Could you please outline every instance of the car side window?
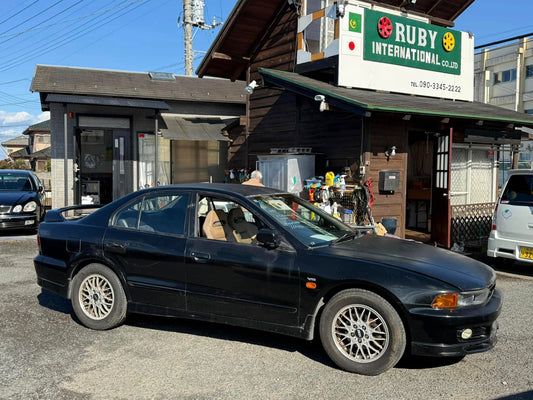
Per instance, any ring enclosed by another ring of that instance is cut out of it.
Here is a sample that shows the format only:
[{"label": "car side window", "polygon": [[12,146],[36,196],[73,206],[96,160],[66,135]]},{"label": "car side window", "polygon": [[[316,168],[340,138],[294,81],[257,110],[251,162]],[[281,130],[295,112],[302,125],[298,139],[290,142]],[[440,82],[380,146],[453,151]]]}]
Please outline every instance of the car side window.
[{"label": "car side window", "polygon": [[227,199],[211,197],[203,197],[198,201],[197,208],[197,236],[213,240],[224,241],[236,243],[255,244],[257,243],[256,237],[259,229],[264,225],[261,220],[243,206],[237,203]]},{"label": "car side window", "polygon": [[139,217],[139,213],[142,206],[143,197],[139,199],[126,207],[120,210],[114,217],[111,225],[116,227],[125,228],[137,229]]},{"label": "car side window", "polygon": [[185,231],[185,224],[189,194],[179,194],[157,193],[144,196],[121,210],[115,216],[111,225],[122,228],[137,229],[142,231],[168,234],[183,235]]}]

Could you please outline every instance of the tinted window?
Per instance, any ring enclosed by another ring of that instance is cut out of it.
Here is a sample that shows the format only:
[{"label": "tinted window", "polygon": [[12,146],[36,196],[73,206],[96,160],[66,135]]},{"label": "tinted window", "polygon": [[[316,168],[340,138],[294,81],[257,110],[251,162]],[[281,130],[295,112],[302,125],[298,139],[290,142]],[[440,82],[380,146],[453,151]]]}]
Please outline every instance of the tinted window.
[{"label": "tinted window", "polygon": [[156,193],[158,194],[147,195],[132,203],[117,213],[113,221],[112,225],[118,227],[136,229],[149,232],[184,235],[185,229],[185,223],[188,201],[188,194],[168,194]]},{"label": "tinted window", "polygon": [[508,204],[522,204],[533,205],[533,175],[512,175],[509,179],[501,199],[501,203]]}]

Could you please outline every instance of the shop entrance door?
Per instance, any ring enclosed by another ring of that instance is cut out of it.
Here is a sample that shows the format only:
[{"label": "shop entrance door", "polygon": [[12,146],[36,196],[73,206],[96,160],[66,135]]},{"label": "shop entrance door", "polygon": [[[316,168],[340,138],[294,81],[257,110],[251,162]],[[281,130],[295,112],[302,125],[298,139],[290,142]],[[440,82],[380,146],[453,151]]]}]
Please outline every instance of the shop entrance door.
[{"label": "shop entrance door", "polygon": [[133,191],[133,173],[131,151],[131,142],[129,130],[119,129],[114,129],[113,132],[113,201]]},{"label": "shop entrance door", "polygon": [[431,226],[432,240],[442,246],[450,248],[451,218],[450,190],[451,174],[452,130],[447,133],[441,133],[435,138],[434,151],[433,185],[432,190],[432,215]]}]

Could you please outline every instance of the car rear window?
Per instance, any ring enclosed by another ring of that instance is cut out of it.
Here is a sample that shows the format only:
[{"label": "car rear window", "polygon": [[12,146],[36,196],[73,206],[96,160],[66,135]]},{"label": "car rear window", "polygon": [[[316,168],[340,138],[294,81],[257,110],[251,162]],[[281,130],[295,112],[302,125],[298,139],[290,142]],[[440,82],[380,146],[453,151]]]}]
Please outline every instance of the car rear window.
[{"label": "car rear window", "polygon": [[501,203],[505,204],[526,205],[533,205],[533,175],[511,175],[505,189],[501,199]]}]

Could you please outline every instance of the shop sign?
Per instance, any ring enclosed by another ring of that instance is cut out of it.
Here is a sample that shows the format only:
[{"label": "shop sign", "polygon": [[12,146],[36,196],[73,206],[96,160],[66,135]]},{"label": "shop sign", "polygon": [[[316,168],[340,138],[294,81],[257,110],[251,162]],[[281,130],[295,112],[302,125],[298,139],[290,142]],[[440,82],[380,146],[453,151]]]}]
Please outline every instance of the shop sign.
[{"label": "shop sign", "polygon": [[378,90],[451,99],[473,101],[474,83],[474,37],[466,33],[433,25],[425,18],[374,6],[371,10],[366,2],[355,2],[346,6],[346,11],[340,22],[340,30],[338,44],[339,67],[337,84],[340,86]]},{"label": "shop sign", "polygon": [[386,13],[365,9],[365,18],[364,59],[374,61],[407,66],[408,67],[423,69],[451,74],[460,75],[461,69],[461,32],[452,30]]}]

